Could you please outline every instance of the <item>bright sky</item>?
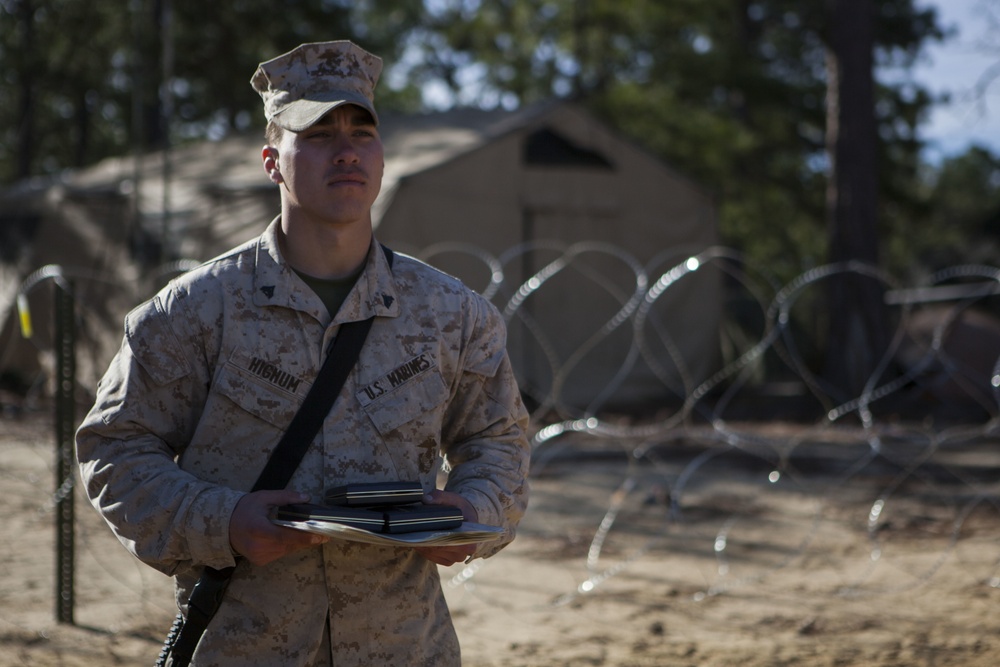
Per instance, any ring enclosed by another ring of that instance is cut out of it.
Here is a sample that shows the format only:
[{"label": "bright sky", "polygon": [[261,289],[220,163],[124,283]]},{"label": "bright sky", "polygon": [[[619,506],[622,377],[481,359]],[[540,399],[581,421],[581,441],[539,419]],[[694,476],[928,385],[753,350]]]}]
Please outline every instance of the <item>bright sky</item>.
[{"label": "bright sky", "polygon": [[[962,152],[972,143],[986,144],[994,153],[1000,153],[1000,0],[918,0],[918,4],[937,8],[940,24],[946,28],[954,27],[958,32],[942,44],[928,47],[925,56],[914,72],[914,77],[934,93],[951,93],[951,102],[934,110],[921,135],[929,143],[927,155],[932,160]],[[977,96],[974,91],[981,78],[988,74],[992,66],[998,76],[982,96]]]}]

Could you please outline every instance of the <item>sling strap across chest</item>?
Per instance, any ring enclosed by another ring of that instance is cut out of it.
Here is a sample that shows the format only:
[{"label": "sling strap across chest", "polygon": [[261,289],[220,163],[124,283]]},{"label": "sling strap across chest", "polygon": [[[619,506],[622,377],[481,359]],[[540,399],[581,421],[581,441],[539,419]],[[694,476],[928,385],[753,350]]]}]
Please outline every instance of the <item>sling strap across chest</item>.
[{"label": "sling strap across chest", "polygon": [[[343,324],[331,345],[326,358],[310,389],[281,439],[274,449],[251,491],[285,489],[346,381],[360,354],[361,349],[374,321],[372,317],[367,319]],[[206,567],[193,588],[188,603],[188,615],[178,614],[156,662],[156,667],[187,667],[208,624],[219,608],[235,567],[219,569]],[[381,246],[391,270],[394,254],[388,247]]]}]

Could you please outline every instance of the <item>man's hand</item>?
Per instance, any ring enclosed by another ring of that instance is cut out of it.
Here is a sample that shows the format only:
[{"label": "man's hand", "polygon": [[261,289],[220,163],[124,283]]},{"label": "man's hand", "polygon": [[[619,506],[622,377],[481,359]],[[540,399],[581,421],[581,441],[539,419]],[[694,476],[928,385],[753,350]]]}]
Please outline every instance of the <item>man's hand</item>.
[{"label": "man's hand", "polygon": [[331,538],[276,525],[270,521],[269,514],[274,507],[287,504],[309,502],[309,497],[297,492],[284,490],[278,491],[267,490],[250,493],[242,497],[234,509],[229,526],[229,535],[231,547],[235,553],[244,557],[255,565],[264,565],[296,551],[327,542]]},{"label": "man's hand", "polygon": [[[419,547],[415,549],[426,558],[439,565],[448,566],[464,561],[477,550],[478,545],[474,544],[434,547]],[[474,507],[464,498],[460,494],[438,490],[434,490],[424,495],[423,503],[430,505],[445,505],[457,507],[462,510],[464,521],[478,522],[478,515]]]}]

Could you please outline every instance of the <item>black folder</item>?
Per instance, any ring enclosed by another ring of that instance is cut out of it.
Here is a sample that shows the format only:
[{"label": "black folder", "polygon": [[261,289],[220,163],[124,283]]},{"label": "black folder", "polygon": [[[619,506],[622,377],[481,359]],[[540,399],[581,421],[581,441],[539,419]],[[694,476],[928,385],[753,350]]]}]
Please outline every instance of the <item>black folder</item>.
[{"label": "black folder", "polygon": [[451,530],[460,527],[463,522],[463,515],[460,509],[456,507],[440,505],[416,505],[388,508],[384,512],[386,518],[385,527],[385,533],[404,533],[426,531]]},{"label": "black folder", "polygon": [[357,483],[344,485],[328,488],[324,493],[324,504],[352,507],[367,507],[419,503],[423,495],[423,490],[420,482],[391,481],[393,482]]},{"label": "black folder", "polygon": [[385,517],[383,511],[343,507],[330,507],[309,503],[285,505],[277,508],[274,518],[279,520],[290,521],[306,521],[310,520],[332,522],[338,523],[375,532],[384,532],[385,524]]}]

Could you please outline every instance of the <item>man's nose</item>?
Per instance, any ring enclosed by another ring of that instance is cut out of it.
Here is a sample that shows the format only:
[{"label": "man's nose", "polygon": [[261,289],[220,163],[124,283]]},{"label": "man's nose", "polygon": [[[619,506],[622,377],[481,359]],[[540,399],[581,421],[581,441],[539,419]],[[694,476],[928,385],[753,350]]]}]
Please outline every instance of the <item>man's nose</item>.
[{"label": "man's nose", "polygon": [[337,133],[332,143],[332,156],[335,162],[342,163],[342,162],[353,163],[359,161],[359,154],[351,137],[348,133]]}]

